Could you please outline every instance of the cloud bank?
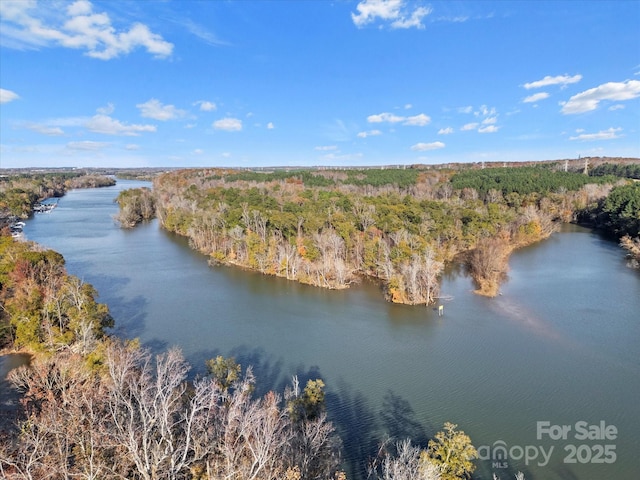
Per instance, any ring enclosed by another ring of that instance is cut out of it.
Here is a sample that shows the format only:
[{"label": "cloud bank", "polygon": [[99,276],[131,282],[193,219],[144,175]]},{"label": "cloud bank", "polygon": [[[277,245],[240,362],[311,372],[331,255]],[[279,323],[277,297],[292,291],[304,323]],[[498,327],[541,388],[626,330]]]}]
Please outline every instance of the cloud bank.
[{"label": "cloud bank", "polygon": [[172,54],[173,44],[164,40],[159,34],[153,33],[145,24],[135,23],[127,29],[118,31],[107,13],[94,13],[92,4],[87,0],[79,0],[68,5],[61,16],[55,9],[57,5],[53,2],[40,2],[33,0],[1,0],[0,11],[3,45],[18,49],[52,47],[60,47],[83,50],[88,57],[104,60],[109,60],[131,52],[139,47],[156,57],[165,58]]}]

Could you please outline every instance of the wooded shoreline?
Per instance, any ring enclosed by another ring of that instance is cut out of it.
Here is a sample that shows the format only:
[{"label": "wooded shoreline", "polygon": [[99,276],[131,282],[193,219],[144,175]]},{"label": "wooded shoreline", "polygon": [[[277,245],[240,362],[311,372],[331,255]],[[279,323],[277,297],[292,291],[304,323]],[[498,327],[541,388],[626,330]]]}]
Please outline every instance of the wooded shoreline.
[{"label": "wooded shoreline", "polygon": [[[475,282],[479,295],[496,296],[508,270],[508,258],[513,250],[547,238],[560,223],[585,220],[584,212],[596,210],[616,184],[620,186],[626,182],[618,177],[566,171],[562,164],[520,167],[452,170],[411,168],[390,170],[314,170],[259,172],[242,172],[220,169],[193,169],[166,173],[155,179],[153,189],[122,193],[119,199],[121,224],[128,227],[157,215],[163,228],[188,238],[191,246],[209,257],[212,264],[227,264],[329,289],[344,288],[364,277],[380,282],[386,299],[392,302],[416,305],[437,303],[439,279],[446,262],[462,261]],[[625,168],[622,173],[636,170]]]}]

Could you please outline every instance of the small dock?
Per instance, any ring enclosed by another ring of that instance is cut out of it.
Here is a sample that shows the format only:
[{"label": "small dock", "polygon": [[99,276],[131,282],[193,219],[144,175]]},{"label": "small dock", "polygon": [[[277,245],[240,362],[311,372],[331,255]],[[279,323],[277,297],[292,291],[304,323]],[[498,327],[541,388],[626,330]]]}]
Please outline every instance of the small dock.
[{"label": "small dock", "polygon": [[57,207],[57,202],[53,203],[36,203],[33,207],[33,211],[36,213],[50,213],[53,209]]}]

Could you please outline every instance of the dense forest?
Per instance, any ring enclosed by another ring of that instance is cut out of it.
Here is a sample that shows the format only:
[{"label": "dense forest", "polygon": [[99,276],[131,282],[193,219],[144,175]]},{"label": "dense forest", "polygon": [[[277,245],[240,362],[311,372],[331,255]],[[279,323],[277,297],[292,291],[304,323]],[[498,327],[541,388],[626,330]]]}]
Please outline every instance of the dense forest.
[{"label": "dense forest", "polygon": [[590,170],[589,174],[593,176],[597,176],[612,175],[620,177],[636,179],[640,179],[640,163],[617,164],[613,163],[604,163],[597,166]]},{"label": "dense forest", "polygon": [[[579,212],[605,198],[614,185],[625,181],[615,176],[589,176],[581,173],[558,171],[556,164],[512,168],[426,169],[422,168],[281,170],[269,172],[255,172],[219,169],[194,169],[165,173],[154,180],[153,198],[156,213],[165,229],[188,237],[192,246],[210,257],[212,263],[234,265],[326,288],[345,288],[366,278],[379,282],[388,301],[409,304],[432,304],[438,301],[440,276],[447,261],[463,262],[476,283],[478,293],[495,296],[506,273],[508,257],[513,249],[541,240],[552,233],[558,222],[576,221]],[[129,226],[149,216],[150,192],[140,190],[119,196],[121,224]]]}]

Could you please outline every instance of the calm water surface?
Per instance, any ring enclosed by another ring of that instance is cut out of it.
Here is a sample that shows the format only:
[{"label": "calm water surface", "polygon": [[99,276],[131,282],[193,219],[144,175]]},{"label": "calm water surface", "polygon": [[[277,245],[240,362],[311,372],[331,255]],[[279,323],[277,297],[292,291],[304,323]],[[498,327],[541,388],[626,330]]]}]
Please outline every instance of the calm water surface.
[{"label": "calm water surface", "polygon": [[[383,433],[424,440],[440,429],[445,421],[456,423],[469,435],[485,457],[496,456],[506,446],[506,456],[478,461],[477,478],[490,479],[493,471],[505,480],[521,469],[529,479],[633,479],[640,473],[640,275],[626,267],[620,248],[586,229],[569,225],[546,241],[513,254],[509,279],[498,298],[488,299],[473,295],[470,280],[452,270],[443,279],[445,315],[441,318],[430,308],[386,304],[376,285],[365,284],[343,291],[328,291],[226,267],[209,267],[205,257],[189,249],[185,240],[162,231],[154,221],[131,230],[120,230],[111,219],[118,209],[113,200],[121,189],[139,186],[141,182],[121,181],[114,188],[69,191],[52,213],[38,215],[25,226],[25,236],[65,255],[69,272],[94,285],[116,319],[115,333],[123,337],[139,337],[144,344],[158,351],[177,344],[198,372],[203,372],[204,361],[218,354],[235,357],[242,365],[253,365],[261,391],[282,387],[294,373],[304,380],[321,376],[327,385],[329,409],[345,443],[348,467],[354,472]],[[618,432],[616,439],[576,439],[575,423],[614,425]],[[572,426],[566,439],[537,438],[537,422]],[[614,445],[614,463],[596,463],[605,459],[599,445]],[[549,459],[546,463],[539,449],[543,448]]]}]

